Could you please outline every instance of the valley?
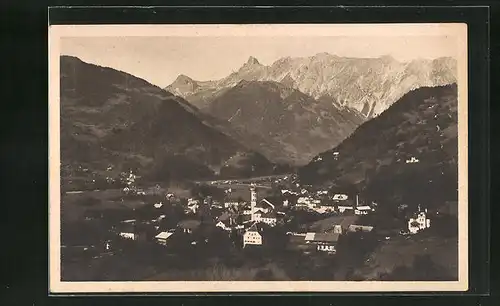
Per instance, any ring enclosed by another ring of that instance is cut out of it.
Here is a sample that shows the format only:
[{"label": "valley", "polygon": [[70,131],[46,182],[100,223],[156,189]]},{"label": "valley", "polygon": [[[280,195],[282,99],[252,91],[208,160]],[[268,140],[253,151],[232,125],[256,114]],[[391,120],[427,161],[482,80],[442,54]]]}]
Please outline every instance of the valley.
[{"label": "valley", "polygon": [[[61,228],[62,278],[71,281],[106,280],[405,280],[414,276],[421,280],[455,280],[457,276],[458,241],[457,236],[458,177],[457,86],[448,73],[453,64],[447,59],[402,64],[389,57],[368,60],[341,58],[327,54],[319,54],[307,60],[284,58],[267,67],[252,57],[236,72],[219,81],[197,82],[183,75],[165,90],[124,72],[87,63],[73,57],[61,57]],[[412,71],[411,75],[392,77],[393,71]],[[363,84],[373,90],[370,96],[357,85]],[[373,69],[384,72],[385,80],[379,80]],[[400,251],[407,255],[403,261],[395,261]],[[320,79],[313,81],[309,71]],[[325,63],[325,72],[317,71]],[[334,78],[341,71],[342,79]]]}]

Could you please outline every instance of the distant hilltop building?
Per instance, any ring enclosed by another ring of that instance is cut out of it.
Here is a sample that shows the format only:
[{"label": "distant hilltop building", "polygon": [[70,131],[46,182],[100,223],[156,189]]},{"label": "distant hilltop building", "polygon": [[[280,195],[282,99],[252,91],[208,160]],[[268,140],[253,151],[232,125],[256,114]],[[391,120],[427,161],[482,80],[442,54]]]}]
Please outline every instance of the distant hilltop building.
[{"label": "distant hilltop building", "polygon": [[418,212],[416,218],[410,218],[408,221],[408,229],[410,233],[415,234],[422,230],[426,229],[430,227],[430,219],[427,218],[427,208],[423,211],[421,211],[420,206],[419,204]]},{"label": "distant hilltop building", "polygon": [[344,201],[348,199],[348,196],[345,194],[334,194],[332,198],[332,200],[337,201]]},{"label": "distant hilltop building", "polygon": [[407,165],[409,163],[418,163],[419,161],[420,160],[414,157],[409,158],[411,159],[406,160]]}]

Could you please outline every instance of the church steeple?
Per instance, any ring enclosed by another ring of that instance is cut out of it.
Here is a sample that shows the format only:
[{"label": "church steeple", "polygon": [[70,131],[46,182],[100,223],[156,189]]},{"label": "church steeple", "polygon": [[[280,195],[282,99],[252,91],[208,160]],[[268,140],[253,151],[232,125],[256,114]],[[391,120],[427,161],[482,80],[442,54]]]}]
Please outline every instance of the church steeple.
[{"label": "church steeple", "polygon": [[255,210],[257,202],[257,195],[256,191],[255,184],[251,184],[250,189],[251,197],[250,201],[251,209],[251,221],[254,221],[255,217]]}]

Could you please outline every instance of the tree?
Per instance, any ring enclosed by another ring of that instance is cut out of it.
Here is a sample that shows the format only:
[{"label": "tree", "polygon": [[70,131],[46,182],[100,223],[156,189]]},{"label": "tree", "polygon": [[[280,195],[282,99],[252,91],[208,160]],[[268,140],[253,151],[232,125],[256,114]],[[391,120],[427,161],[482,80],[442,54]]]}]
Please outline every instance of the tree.
[{"label": "tree", "polygon": [[271,270],[267,269],[263,269],[258,271],[255,276],[255,281],[270,281],[274,280],[274,276]]},{"label": "tree", "polygon": [[101,203],[101,200],[97,199],[93,197],[85,197],[78,201],[78,204],[82,206],[89,207],[97,206],[97,205]]}]

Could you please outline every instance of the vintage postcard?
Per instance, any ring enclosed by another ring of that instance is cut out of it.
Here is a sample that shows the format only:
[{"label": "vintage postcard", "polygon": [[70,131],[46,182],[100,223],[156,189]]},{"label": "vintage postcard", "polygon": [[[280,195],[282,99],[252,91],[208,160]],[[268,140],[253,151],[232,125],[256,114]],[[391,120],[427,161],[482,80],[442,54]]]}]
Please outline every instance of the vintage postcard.
[{"label": "vintage postcard", "polygon": [[145,292],[353,292],[460,291],[468,290],[467,28],[466,24],[428,24],[117,25],[57,26],[49,27],[50,101],[50,285],[51,293]]}]

